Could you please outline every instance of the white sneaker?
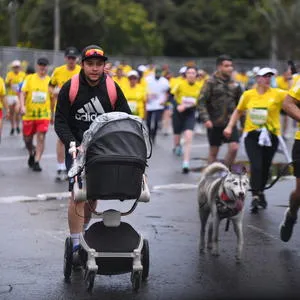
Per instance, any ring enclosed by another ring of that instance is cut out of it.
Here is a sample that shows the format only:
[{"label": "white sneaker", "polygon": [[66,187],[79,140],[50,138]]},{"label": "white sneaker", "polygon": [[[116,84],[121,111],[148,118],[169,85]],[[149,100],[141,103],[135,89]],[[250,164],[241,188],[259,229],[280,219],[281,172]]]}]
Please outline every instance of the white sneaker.
[{"label": "white sneaker", "polygon": [[145,203],[150,201],[150,191],[145,179],[145,175],[143,175],[142,189],[140,197],[138,198],[138,202],[145,202]]}]

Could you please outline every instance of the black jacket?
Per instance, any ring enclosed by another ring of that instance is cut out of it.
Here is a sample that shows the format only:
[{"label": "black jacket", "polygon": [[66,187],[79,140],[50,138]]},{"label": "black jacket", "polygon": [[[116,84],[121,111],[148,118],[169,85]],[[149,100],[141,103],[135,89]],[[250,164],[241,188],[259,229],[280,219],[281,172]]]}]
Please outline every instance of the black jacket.
[{"label": "black jacket", "polygon": [[[55,114],[55,131],[60,139],[68,149],[71,141],[76,141],[77,146],[81,144],[84,132],[89,129],[90,125],[96,117],[104,113],[111,112],[113,111],[109,98],[106,86],[106,74],[101,79],[99,85],[95,86],[90,86],[86,80],[82,69],[79,75],[79,89],[76,98],[72,105],[71,104],[69,98],[69,93],[71,80],[67,81],[62,87],[58,95],[57,104]],[[131,112],[126,99],[121,89],[117,83],[115,83],[117,91],[117,99],[115,109],[115,111],[125,112],[131,114]]]}]

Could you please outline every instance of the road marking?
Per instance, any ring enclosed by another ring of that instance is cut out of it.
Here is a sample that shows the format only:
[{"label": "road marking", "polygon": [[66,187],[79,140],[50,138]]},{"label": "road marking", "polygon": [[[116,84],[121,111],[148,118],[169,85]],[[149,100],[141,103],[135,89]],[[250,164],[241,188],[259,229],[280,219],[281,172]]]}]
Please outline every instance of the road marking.
[{"label": "road marking", "polygon": [[153,185],[152,190],[178,190],[193,189],[197,188],[197,184],[193,184],[179,183],[175,183],[173,184],[160,185],[154,186]]},{"label": "road marking", "polygon": [[266,236],[267,237],[275,240],[279,240],[280,239],[266,232],[260,228],[252,225],[247,225],[247,227]]},{"label": "road marking", "polygon": [[[0,157],[0,162],[15,161],[21,160],[25,160],[28,159],[28,156],[7,156],[3,157]],[[56,156],[56,154],[45,154],[41,157],[44,159],[55,158]]]},{"label": "road marking", "polygon": [[42,201],[49,200],[56,200],[54,199],[61,200],[67,198],[69,198],[71,194],[70,192],[63,192],[59,193],[52,193],[38,194],[36,197],[37,199]]},{"label": "road marking", "polygon": [[0,198],[0,203],[9,203],[24,202],[35,201],[38,199],[35,197],[31,197],[23,195],[19,195],[15,196],[1,197]]},{"label": "road marking", "polygon": [[197,144],[190,146],[193,148],[208,148],[209,146],[209,144],[205,143],[207,144]]},{"label": "road marking", "polygon": [[39,194],[34,197],[27,196],[23,195],[11,196],[4,197],[0,197],[0,204],[3,203],[7,203],[26,202],[38,201],[55,200],[62,200],[70,197],[71,193],[69,192],[63,192],[61,193],[51,193]]}]

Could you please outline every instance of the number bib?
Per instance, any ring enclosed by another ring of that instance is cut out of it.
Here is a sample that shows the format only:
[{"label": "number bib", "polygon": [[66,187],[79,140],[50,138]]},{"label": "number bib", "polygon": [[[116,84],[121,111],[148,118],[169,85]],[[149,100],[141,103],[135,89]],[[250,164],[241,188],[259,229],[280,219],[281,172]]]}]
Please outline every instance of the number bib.
[{"label": "number bib", "polygon": [[132,112],[133,113],[137,113],[137,102],[135,101],[128,101],[128,106],[129,104],[130,109]]},{"label": "number bib", "polygon": [[12,88],[13,91],[17,93],[19,90],[19,84],[12,84],[11,88]]},{"label": "number bib", "polygon": [[36,92],[32,92],[32,103],[44,103],[46,102],[47,94],[46,92],[34,91]]},{"label": "number bib", "polygon": [[250,118],[253,123],[253,124],[258,125],[262,125],[266,124],[268,115],[268,112],[266,108],[252,108],[249,112],[249,114]]},{"label": "number bib", "polygon": [[195,106],[196,104],[197,99],[193,97],[182,97],[182,102],[185,106],[190,107]]}]

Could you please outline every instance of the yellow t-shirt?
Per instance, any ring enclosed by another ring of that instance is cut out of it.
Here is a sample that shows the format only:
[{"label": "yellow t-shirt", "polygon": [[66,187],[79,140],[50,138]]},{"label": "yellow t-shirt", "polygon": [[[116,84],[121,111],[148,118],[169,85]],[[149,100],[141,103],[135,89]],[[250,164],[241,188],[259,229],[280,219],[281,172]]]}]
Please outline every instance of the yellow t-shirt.
[{"label": "yellow t-shirt", "polygon": [[123,65],[121,64],[117,67],[120,68],[121,68],[123,72],[124,75],[128,75],[126,74],[132,70],[132,67],[129,65]]},{"label": "yellow t-shirt", "polygon": [[122,90],[123,90],[123,89],[127,84],[128,86],[128,78],[126,76],[122,76],[121,78],[116,77],[118,76],[113,76],[113,80],[119,85]]},{"label": "yellow t-shirt", "polygon": [[245,74],[240,73],[236,73],[235,77],[235,81],[236,81],[244,85],[244,87],[247,83],[249,79],[247,75]]},{"label": "yellow t-shirt", "polygon": [[[298,101],[300,101],[300,77],[298,77],[298,80],[296,80],[291,88],[287,94],[294,98]],[[298,129],[295,134],[295,138],[296,140],[300,140],[300,124],[299,121],[297,125]]]},{"label": "yellow t-shirt", "polygon": [[20,83],[22,83],[26,75],[25,72],[21,71],[17,73],[17,74],[12,71],[9,71],[6,76],[5,82],[8,88],[7,89],[7,95],[10,96],[16,96],[18,95],[19,87]]},{"label": "yellow t-shirt", "polygon": [[78,65],[75,66],[74,70],[69,70],[67,67],[67,65],[63,65],[54,69],[53,73],[52,73],[50,81],[50,85],[60,88],[64,85],[63,84],[73,77],[75,75],[79,73],[81,69],[82,68]]},{"label": "yellow t-shirt", "polygon": [[141,85],[137,85],[133,88],[128,84],[122,89],[125,96],[128,102],[130,108],[133,114],[139,116],[140,118],[144,118],[145,107],[146,97],[146,90]]},{"label": "yellow t-shirt", "polygon": [[280,76],[276,77],[276,79],[277,87],[284,90],[289,90],[289,81],[286,81],[283,76]]},{"label": "yellow t-shirt", "polygon": [[244,132],[249,132],[258,129],[262,127],[266,127],[270,131],[277,136],[281,134],[280,116],[280,112],[282,105],[284,99],[287,93],[286,91],[276,88],[270,88],[263,94],[259,94],[256,89],[246,90],[242,95],[237,106],[237,110],[243,111],[247,111],[246,119],[244,128]]},{"label": "yellow t-shirt", "polygon": [[6,92],[5,84],[3,79],[4,78],[0,77],[0,109],[4,108],[3,107],[3,97],[5,96]]},{"label": "yellow t-shirt", "polygon": [[199,82],[196,81],[194,84],[189,84],[186,79],[181,81],[181,82],[174,87],[172,93],[174,96],[175,100],[177,104],[184,104],[188,106],[193,106],[197,104],[198,99],[200,92],[200,87],[201,89]]},{"label": "yellow t-shirt", "polygon": [[51,116],[50,101],[50,97],[48,87],[51,78],[47,75],[42,79],[36,72],[26,78],[22,87],[22,92],[26,92],[25,105],[26,109],[26,113],[23,117],[23,120],[50,120]]}]

